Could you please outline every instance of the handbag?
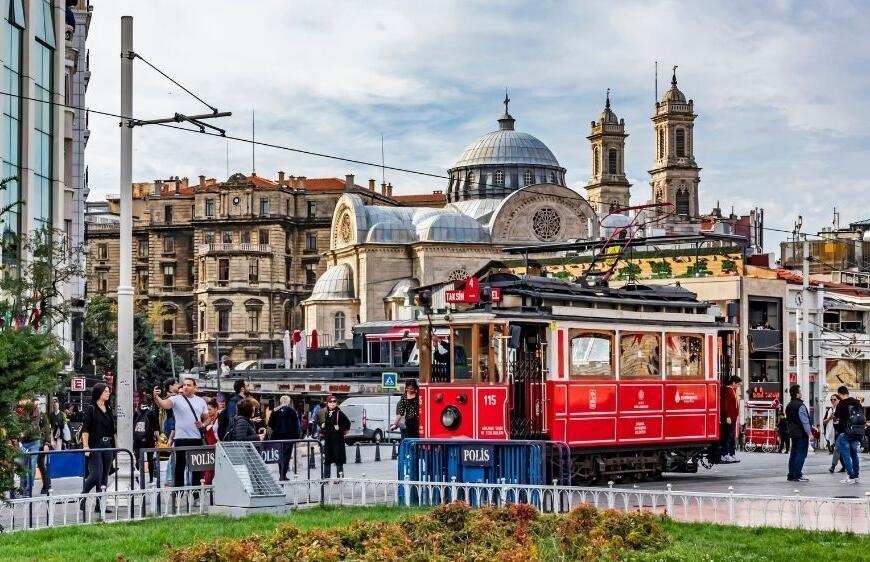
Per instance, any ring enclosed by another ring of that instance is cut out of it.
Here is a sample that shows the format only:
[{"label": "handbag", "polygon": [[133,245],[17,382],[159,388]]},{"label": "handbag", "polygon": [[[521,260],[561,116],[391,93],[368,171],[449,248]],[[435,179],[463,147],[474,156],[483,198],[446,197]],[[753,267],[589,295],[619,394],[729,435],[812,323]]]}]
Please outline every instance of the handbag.
[{"label": "handbag", "polygon": [[63,426],[62,431],[62,438],[64,442],[68,442],[72,440],[72,436],[71,431],[69,426],[66,422]]}]

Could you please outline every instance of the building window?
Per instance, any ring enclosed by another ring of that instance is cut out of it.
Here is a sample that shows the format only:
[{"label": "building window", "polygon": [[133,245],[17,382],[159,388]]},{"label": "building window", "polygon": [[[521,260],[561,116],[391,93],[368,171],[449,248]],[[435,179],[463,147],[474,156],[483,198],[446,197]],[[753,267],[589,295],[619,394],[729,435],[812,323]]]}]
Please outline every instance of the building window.
[{"label": "building window", "polygon": [[218,321],[218,331],[221,333],[226,334],[229,332],[230,320],[230,310],[227,308],[222,308],[217,311]]},{"label": "building window", "polygon": [[252,259],[249,263],[249,283],[253,284],[257,284],[259,281],[259,263],[257,259]]},{"label": "building window", "polygon": [[98,260],[108,260],[108,243],[100,243],[98,246]]},{"label": "building window", "polygon": [[475,184],[475,177],[474,172],[468,172],[465,183],[464,188],[465,193],[467,194],[472,186]]},{"label": "building window", "polygon": [[316,217],[316,202],[314,201],[308,201],[307,204],[307,215],[309,219],[312,219]]},{"label": "building window", "polygon": [[174,327],[175,323],[174,318],[165,318],[163,321],[163,335],[174,335]]},{"label": "building window", "polygon": [[206,244],[214,244],[215,237],[215,233],[212,231],[207,231],[204,236],[204,240]]},{"label": "building window", "polygon": [[689,194],[687,190],[683,188],[677,191],[675,200],[676,214],[682,216],[689,216],[690,212],[690,199]]},{"label": "building window", "polygon": [[138,258],[148,259],[148,240],[138,240]]},{"label": "building window", "polygon": [[192,288],[196,282],[196,263],[192,260],[188,260],[188,283]]},{"label": "building window", "polygon": [[5,266],[18,261],[19,255],[20,207],[7,207],[20,201],[20,192],[22,125],[21,111],[23,100],[17,97],[22,91],[22,54],[24,50],[24,8],[21,0],[12,0],[8,13],[0,15],[1,33],[5,53],[2,64],[3,75],[0,80],[2,90],[8,95],[0,97],[0,104],[2,111],[0,118],[0,135],[3,140],[0,144],[0,178],[15,178],[7,182],[4,190],[0,190],[0,208],[10,208],[3,216],[2,235],[2,255]]},{"label": "building window", "polygon": [[203,309],[199,314],[199,327],[201,331],[206,331],[205,318],[205,312]]},{"label": "building window", "polygon": [[501,170],[496,170],[494,174],[494,185],[498,187],[503,187],[504,185],[504,172]]},{"label": "building window", "polygon": [[305,251],[317,251],[317,238],[316,234],[312,234],[308,233],[310,234],[306,234],[306,240]]},{"label": "building window", "polygon": [[171,236],[164,236],[163,241],[163,254],[175,254],[175,249],[174,238]]},{"label": "building window", "polygon": [[31,106],[34,113],[34,133],[32,145],[35,153],[33,172],[33,199],[27,203],[39,227],[51,228],[52,220],[52,188],[54,149],[53,137],[54,131],[52,95],[54,88],[54,54],[55,42],[52,4],[50,0],[34,1],[33,11],[36,42],[33,47],[31,75],[34,85],[33,94],[36,100]]},{"label": "building window", "polygon": [[555,172],[550,172],[549,177],[549,182],[552,184],[556,184],[557,181],[556,174]]},{"label": "building window", "polygon": [[262,245],[268,245],[269,243],[269,231],[264,229],[260,229],[258,234],[259,244]]},{"label": "building window", "polygon": [[148,289],[149,273],[147,267],[142,269],[138,270],[138,288],[140,294],[148,294]]},{"label": "building window", "polygon": [[268,197],[261,197],[259,201],[260,204],[259,211],[260,216],[269,216],[269,201]]},{"label": "building window", "polygon": [[185,318],[187,333],[189,334],[193,334],[196,332],[195,315],[194,307],[190,306],[185,309]]},{"label": "building window", "polygon": [[524,184],[525,186],[532,185],[534,176],[531,170],[526,170],[523,177]]},{"label": "building window", "polygon": [[173,207],[170,205],[166,205],[164,208],[164,220],[165,224],[171,224],[173,221]]},{"label": "building window", "polygon": [[345,314],[342,312],[337,312],[334,317],[334,343],[340,343],[345,341]]},{"label": "building window", "polygon": [[675,142],[676,140],[676,157],[685,157],[685,129],[681,128],[677,128]]},{"label": "building window", "polygon": [[97,287],[99,293],[104,294],[108,292],[108,271],[97,271]]},{"label": "building window", "polygon": [[222,242],[225,244],[232,244],[233,240],[233,235],[232,231],[228,230],[227,231],[223,231],[222,236]]},{"label": "building window", "polygon": [[615,148],[611,148],[608,152],[608,174],[614,175],[618,173],[618,153]]},{"label": "building window", "polygon": [[229,274],[230,266],[229,259],[219,259],[218,264],[218,281],[225,283],[229,281]]},{"label": "building window", "polygon": [[596,146],[593,152],[593,175],[597,177],[600,173],[600,149]]},{"label": "building window", "polygon": [[245,244],[250,244],[251,238],[250,231],[246,230],[242,230],[240,233],[240,243]]},{"label": "building window", "polygon": [[209,198],[205,200],[205,216],[211,218],[209,217],[214,217],[215,211],[214,199]]},{"label": "building window", "polygon": [[663,159],[665,152],[665,141],[664,128],[660,128],[658,131],[658,141],[657,145],[658,151],[658,159]]},{"label": "building window", "polygon": [[285,282],[290,283],[292,279],[292,257],[285,257]]},{"label": "building window", "polygon": [[249,308],[247,312],[248,312],[248,332],[259,332],[260,312],[260,308]]},{"label": "building window", "polygon": [[316,281],[316,277],[315,264],[305,264],[305,285],[308,287],[312,287]]},{"label": "building window", "polygon": [[170,264],[163,265],[163,287],[174,287],[175,266]]}]

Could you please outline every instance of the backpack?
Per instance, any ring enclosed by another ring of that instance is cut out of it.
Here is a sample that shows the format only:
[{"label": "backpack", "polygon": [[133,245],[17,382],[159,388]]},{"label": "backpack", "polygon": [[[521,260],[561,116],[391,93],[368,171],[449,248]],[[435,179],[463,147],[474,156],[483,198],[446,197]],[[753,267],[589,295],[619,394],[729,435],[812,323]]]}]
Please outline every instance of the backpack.
[{"label": "backpack", "polygon": [[230,421],[226,430],[221,440],[223,442],[231,442],[235,440],[234,436],[234,432],[236,419],[234,416]]},{"label": "backpack", "polygon": [[865,431],[866,418],[864,412],[863,407],[860,406],[850,405],[848,412],[849,416],[846,430],[846,434],[851,437],[860,439],[864,437]]},{"label": "backpack", "polygon": [[134,441],[145,441],[149,434],[149,428],[150,422],[149,417],[150,411],[146,409],[144,410],[140,409],[134,421],[134,428],[133,433]]}]

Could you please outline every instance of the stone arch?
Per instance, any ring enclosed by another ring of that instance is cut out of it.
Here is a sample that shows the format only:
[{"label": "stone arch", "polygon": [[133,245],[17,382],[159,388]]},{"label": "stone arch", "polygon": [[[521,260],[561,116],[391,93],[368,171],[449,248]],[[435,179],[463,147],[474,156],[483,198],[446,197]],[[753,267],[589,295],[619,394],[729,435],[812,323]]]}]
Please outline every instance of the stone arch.
[{"label": "stone arch", "polygon": [[593,238],[598,236],[599,228],[598,217],[590,203],[576,192],[566,187],[553,184],[544,184],[518,190],[507,197],[493,213],[490,223],[490,230],[493,243],[506,242],[520,242],[541,243]]}]

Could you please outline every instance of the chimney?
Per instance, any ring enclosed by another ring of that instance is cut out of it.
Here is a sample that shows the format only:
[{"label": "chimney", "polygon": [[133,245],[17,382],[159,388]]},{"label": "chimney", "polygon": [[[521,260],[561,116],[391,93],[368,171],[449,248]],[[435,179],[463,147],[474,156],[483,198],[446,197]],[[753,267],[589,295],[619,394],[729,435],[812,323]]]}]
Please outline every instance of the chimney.
[{"label": "chimney", "polygon": [[184,188],[188,188],[189,186],[189,178],[185,177],[181,179],[181,187]]},{"label": "chimney", "polygon": [[392,197],[393,191],[393,187],[391,183],[390,182],[387,186],[387,196]]},{"label": "chimney", "polygon": [[278,187],[280,188],[284,186],[285,178],[285,174],[283,171],[279,171],[278,174]]},{"label": "chimney", "polygon": [[202,188],[206,187],[206,176],[204,175],[199,175],[199,186]]},{"label": "chimney", "polygon": [[289,187],[295,189],[297,186],[297,181],[295,176],[291,174],[288,178],[287,183]]},{"label": "chimney", "polygon": [[381,186],[381,193],[382,195],[386,195],[387,191],[387,185],[386,183],[382,183]]},{"label": "chimney", "polygon": [[376,180],[374,179],[369,179],[368,184],[368,186],[369,190],[374,191],[375,191],[376,188],[375,183]]},{"label": "chimney", "polygon": [[306,177],[304,176],[299,176],[297,179],[299,184],[298,186],[300,190],[305,190],[306,188]]},{"label": "chimney", "polygon": [[345,190],[348,192],[352,192],[354,188],[354,179],[355,179],[353,174],[348,174],[346,175],[345,186]]}]

